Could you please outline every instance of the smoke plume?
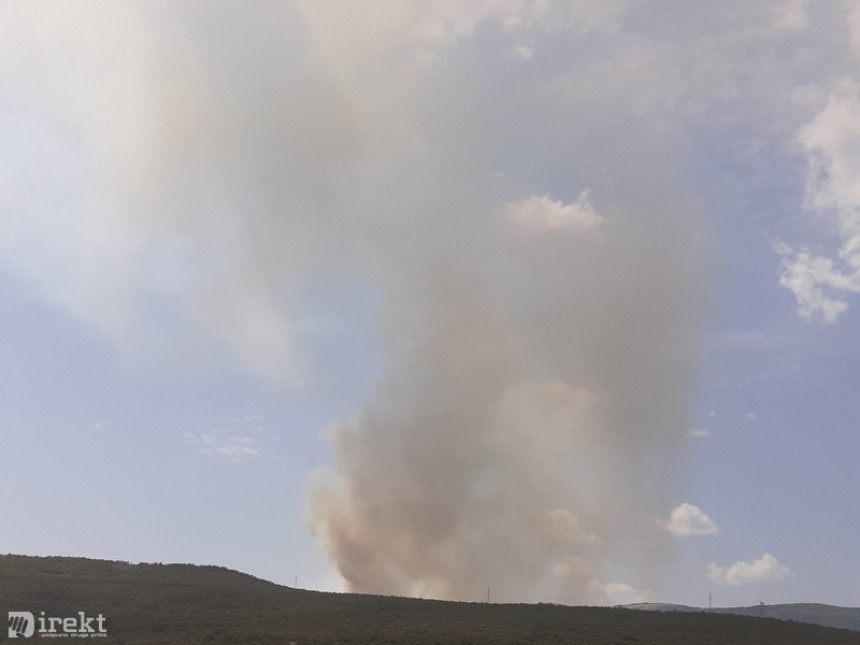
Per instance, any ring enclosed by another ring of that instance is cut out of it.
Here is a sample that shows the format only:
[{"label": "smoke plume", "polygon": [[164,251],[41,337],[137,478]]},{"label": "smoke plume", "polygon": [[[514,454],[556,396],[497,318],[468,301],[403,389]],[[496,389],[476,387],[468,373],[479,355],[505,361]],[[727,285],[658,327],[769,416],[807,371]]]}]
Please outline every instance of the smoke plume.
[{"label": "smoke plume", "polygon": [[[308,525],[352,590],[477,601],[491,587],[494,600],[606,601],[612,585],[647,587],[671,550],[671,539],[653,519],[671,507],[672,454],[687,435],[686,402],[691,375],[690,337],[699,300],[694,209],[677,183],[674,157],[661,129],[607,110],[598,96],[577,96],[574,88],[492,83],[500,64],[526,64],[520,57],[486,60],[458,43],[484,25],[484,38],[506,39],[514,29],[611,31],[621,2],[604,16],[589,3],[469,2],[408,3],[234,2],[121,4],[95,1],[69,8],[63,2],[15,3],[14,20],[3,32],[4,61],[27,61],[0,67],[6,86],[18,88],[6,106],[21,117],[14,130],[23,169],[3,187],[2,256],[7,266],[36,280],[48,296],[128,348],[163,346],[167,335],[226,348],[247,367],[274,379],[290,378],[313,362],[299,332],[310,312],[307,295],[318,285],[360,282],[379,294],[385,371],[363,408],[325,431],[335,462],[309,479]],[[89,162],[68,177],[61,160],[83,150]],[[577,113],[558,103],[565,92]],[[518,98],[534,89],[534,104]]]},{"label": "smoke plume", "polygon": [[[498,210],[467,244],[458,226],[431,212],[425,224],[434,229],[434,246],[394,282],[385,322],[389,330],[388,371],[364,409],[352,421],[331,425],[326,434],[335,457],[335,470],[315,473],[309,504],[310,524],[351,588],[360,591],[477,600],[489,585],[497,600],[548,599],[570,602],[606,602],[606,582],[600,579],[602,565],[625,561],[642,574],[638,584],[650,584],[650,575],[671,547],[653,519],[666,504],[674,451],[686,434],[685,405],[689,380],[689,326],[694,303],[683,208],[629,188],[633,209],[617,203],[599,215],[590,204],[560,204],[534,197]],[[444,212],[458,212],[454,202]]]}]

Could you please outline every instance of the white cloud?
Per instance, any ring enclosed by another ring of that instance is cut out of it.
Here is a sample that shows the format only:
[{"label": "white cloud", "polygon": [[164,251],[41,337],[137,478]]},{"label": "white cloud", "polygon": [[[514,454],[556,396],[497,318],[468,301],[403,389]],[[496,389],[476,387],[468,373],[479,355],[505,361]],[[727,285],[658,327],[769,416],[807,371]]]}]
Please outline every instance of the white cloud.
[{"label": "white cloud", "polygon": [[623,605],[639,603],[652,602],[656,599],[656,595],[654,591],[650,589],[638,589],[624,583],[607,583],[604,587],[604,591],[611,605]]},{"label": "white cloud", "polygon": [[860,4],[853,0],[845,0],[846,21],[849,28],[849,36],[851,49],[855,54],[860,55]]},{"label": "white cloud", "polygon": [[609,32],[616,28],[630,0],[582,0],[575,2],[564,0],[481,0],[465,2],[461,0],[438,0],[422,3],[405,3],[400,0],[367,0],[361,3],[333,3],[316,0],[300,0],[298,4],[327,55],[335,59],[354,55],[356,51],[399,52],[407,68],[439,64],[445,60],[445,48],[458,40],[470,36],[482,23],[494,21],[509,30],[537,29],[542,30],[573,28],[583,32]]},{"label": "white cloud", "polygon": [[685,537],[697,535],[707,535],[717,533],[719,529],[715,522],[697,506],[687,503],[683,503],[672,511],[668,521],[658,520],[658,524],[664,529],[676,537]]},{"label": "white cloud", "polygon": [[820,321],[827,324],[835,323],[840,314],[847,309],[848,305],[838,297],[832,297],[825,291],[825,287],[830,285],[841,276],[831,259],[813,255],[805,248],[795,252],[787,246],[780,246],[778,251],[782,257],[782,272],[779,283],[792,291],[795,295],[799,314],[809,322]]},{"label": "white cloud", "polygon": [[306,18],[312,22],[314,28],[328,29],[333,25],[349,40],[376,40],[380,49],[406,47],[414,50],[421,47],[435,48],[470,34],[481,22],[494,15],[503,17],[519,15],[522,9],[520,0],[488,0],[484,2],[462,2],[458,0],[440,0],[430,3],[415,3],[405,4],[396,0],[369,0],[358,5],[300,0],[299,5]]},{"label": "white cloud", "polygon": [[639,589],[625,583],[615,582],[605,583],[596,577],[596,570],[593,563],[580,557],[572,556],[557,562],[553,570],[556,581],[569,586],[565,587],[568,591],[575,589],[580,590],[579,602],[590,605],[612,605],[651,602],[655,599],[655,592],[649,588]]},{"label": "white cloud", "polygon": [[543,531],[546,536],[557,542],[573,544],[578,543],[601,543],[600,538],[593,534],[583,530],[577,517],[571,513],[566,509],[559,508],[549,511],[544,519]]},{"label": "white cloud", "polygon": [[507,204],[505,211],[508,220],[521,234],[530,234],[541,233],[554,230],[571,229],[585,232],[594,230],[601,226],[604,220],[594,209],[591,203],[589,191],[585,190],[579,196],[578,200],[566,205],[559,201],[554,200],[548,195],[539,196],[533,195],[520,202]]},{"label": "white cloud", "polygon": [[779,7],[774,25],[776,28],[793,31],[797,31],[803,29],[808,25],[809,19],[806,9],[806,0],[789,0]]},{"label": "white cloud", "polygon": [[256,460],[263,456],[259,438],[251,436],[231,433],[218,429],[213,429],[207,432],[198,434],[192,433],[185,433],[184,438],[187,445],[194,446],[201,455],[224,457],[235,461]]},{"label": "white cloud", "polygon": [[799,314],[808,320],[833,324],[849,305],[843,300],[846,295],[860,293],[860,85],[855,81],[844,79],[835,85],[823,110],[808,124],[800,130],[799,139],[809,158],[809,173],[807,187],[807,201],[810,208],[820,214],[835,216],[841,246],[833,253],[816,254],[804,247],[794,248],[783,243],[775,245],[776,252],[783,257],[780,284],[795,293]]},{"label": "white cloud", "polygon": [[792,575],[790,570],[769,553],[765,553],[762,557],[750,563],[739,560],[729,567],[722,567],[712,562],[707,566],[707,574],[709,579],[719,584],[735,586],[751,583],[780,580]]},{"label": "white cloud", "polygon": [[731,331],[718,333],[711,335],[711,341],[715,347],[720,348],[725,347],[734,348],[767,349],[779,348],[791,342],[788,338],[781,337],[772,333],[766,333],[756,330],[754,331]]},{"label": "white cloud", "polygon": [[534,53],[533,49],[527,46],[523,45],[519,45],[514,48],[514,53],[519,57],[523,59],[528,60],[532,58]]},{"label": "white cloud", "polygon": [[515,3],[509,3],[509,10],[505,13],[499,12],[497,15],[503,25],[508,28],[534,28],[549,29],[571,27],[582,32],[596,31],[601,32],[610,32],[617,29],[619,20],[630,3],[629,0],[580,0],[573,2],[566,0],[523,0]]},{"label": "white cloud", "polygon": [[860,208],[860,87],[854,80],[844,79],[837,83],[831,92],[826,106],[811,122],[800,131],[799,140],[810,156],[811,170],[809,191],[813,206],[820,209],[831,208],[850,210]]},{"label": "white cloud", "polygon": [[702,428],[694,428],[689,430],[689,434],[694,437],[701,438],[707,438],[711,437],[711,433],[708,429]]}]

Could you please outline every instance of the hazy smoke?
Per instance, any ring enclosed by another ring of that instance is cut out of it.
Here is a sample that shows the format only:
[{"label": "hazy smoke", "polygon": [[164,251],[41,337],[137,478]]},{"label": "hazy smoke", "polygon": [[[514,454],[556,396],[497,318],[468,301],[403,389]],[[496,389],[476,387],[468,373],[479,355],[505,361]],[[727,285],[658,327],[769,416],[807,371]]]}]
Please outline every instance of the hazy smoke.
[{"label": "hazy smoke", "polygon": [[[434,248],[397,283],[387,321],[391,334],[389,371],[357,419],[330,427],[327,436],[336,457],[336,471],[317,473],[309,505],[311,525],[353,590],[478,600],[489,585],[498,600],[551,599],[572,602],[606,601],[601,566],[625,561],[644,575],[638,584],[648,584],[648,563],[657,567],[669,547],[654,519],[667,502],[664,487],[671,477],[672,451],[686,436],[685,402],[689,380],[688,334],[693,298],[683,210],[629,187],[630,209],[619,204],[602,214],[602,226],[595,228],[596,214],[589,208],[589,226],[519,228],[498,213],[471,244],[464,244],[457,227],[429,213],[428,225],[437,230]],[[550,222],[562,206],[548,203]],[[536,217],[534,203],[528,202],[530,222]]]},{"label": "hazy smoke", "polygon": [[[603,118],[604,106],[583,100],[579,115],[533,115],[562,127],[565,146],[581,149],[581,160],[599,150],[599,173],[572,166],[563,194],[524,188],[494,171],[493,142],[523,121],[471,89],[476,70],[445,65],[449,45],[487,18],[512,29],[549,20],[541,2],[436,3],[415,15],[388,9],[369,21],[373,4],[260,2],[222,2],[130,5],[96,1],[70,9],[62,3],[19,4],[4,60],[28,60],[28,77],[11,65],[0,68],[6,84],[17,84],[22,163],[29,164],[16,184],[4,185],[3,256],[10,266],[36,278],[47,294],[127,346],[140,346],[152,311],[172,311],[185,336],[226,344],[245,365],[278,379],[306,359],[298,333],[313,286],[346,279],[371,285],[381,296],[386,373],[357,417],[327,429],[336,466],[312,475],[308,508],[309,524],[353,590],[477,600],[491,587],[496,600],[606,601],[608,587],[645,586],[670,547],[671,538],[653,519],[671,507],[666,488],[672,474],[672,451],[687,435],[685,402],[690,380],[689,336],[698,301],[691,210],[673,180],[673,157],[639,121],[595,119],[597,130],[585,132],[590,110]],[[93,160],[69,181],[56,166],[57,140]],[[601,13],[582,10],[566,19],[554,4],[553,20],[599,29]],[[62,201],[62,236],[45,241],[45,213]],[[49,181],[56,194],[33,197],[34,177]],[[639,580],[613,580],[615,564],[638,572]]]}]

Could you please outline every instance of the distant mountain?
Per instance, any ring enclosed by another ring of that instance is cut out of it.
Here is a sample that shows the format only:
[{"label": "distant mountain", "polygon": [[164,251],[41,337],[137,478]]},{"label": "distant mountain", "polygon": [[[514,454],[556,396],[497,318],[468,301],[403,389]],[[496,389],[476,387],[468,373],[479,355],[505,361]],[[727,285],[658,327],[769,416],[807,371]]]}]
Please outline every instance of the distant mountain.
[{"label": "distant mountain", "polygon": [[814,603],[797,603],[793,604],[759,605],[747,607],[721,608],[716,608],[709,610],[684,605],[660,603],[638,603],[624,606],[629,609],[671,612],[705,612],[770,618],[807,623],[860,631],[860,608],[850,608]]},{"label": "distant mountain", "polygon": [[29,637],[54,636],[102,637],[105,645],[252,643],[262,645],[402,645],[550,645],[568,643],[598,645],[723,645],[858,645],[858,632],[801,623],[697,611],[631,611],[621,608],[447,602],[367,595],[325,593],[287,588],[224,568],[208,566],[145,564],[56,557],[42,558],[8,555],[0,557],[0,618],[9,617],[8,629],[0,629],[0,643],[26,643]]}]

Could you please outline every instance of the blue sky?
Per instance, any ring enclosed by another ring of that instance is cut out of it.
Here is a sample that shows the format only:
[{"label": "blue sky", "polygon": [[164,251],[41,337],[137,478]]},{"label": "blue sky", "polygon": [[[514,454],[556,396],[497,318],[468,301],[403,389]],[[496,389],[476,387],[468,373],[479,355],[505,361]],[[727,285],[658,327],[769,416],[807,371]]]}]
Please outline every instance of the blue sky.
[{"label": "blue sky", "polygon": [[124,6],[93,0],[81,3],[7,1],[0,11],[0,432],[2,442],[0,552],[224,565],[287,585],[472,600],[492,585],[496,599],[601,604],[647,600],[703,605],[804,602],[860,606],[859,417],[860,344],[860,5],[855,1],[674,2],[519,0],[404,2],[163,2]]}]

